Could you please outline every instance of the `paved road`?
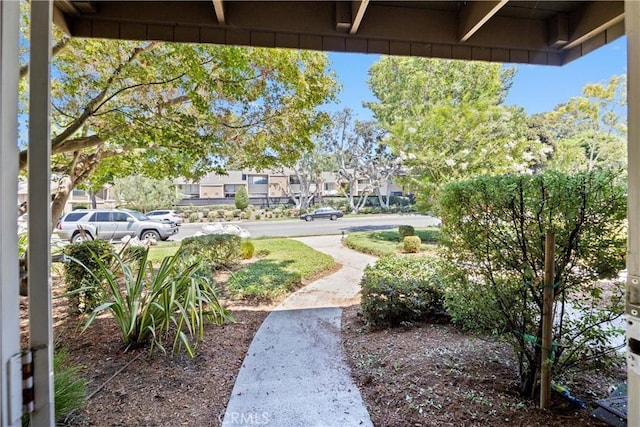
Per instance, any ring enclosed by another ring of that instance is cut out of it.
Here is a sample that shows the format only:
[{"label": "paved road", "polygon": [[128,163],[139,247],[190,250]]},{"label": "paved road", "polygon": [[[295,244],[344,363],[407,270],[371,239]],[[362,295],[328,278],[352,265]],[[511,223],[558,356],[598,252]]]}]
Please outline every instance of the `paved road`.
[{"label": "paved road", "polygon": [[[370,231],[396,228],[400,225],[411,225],[415,227],[423,227],[436,225],[440,223],[439,219],[430,216],[414,215],[363,215],[365,216],[346,217],[333,221],[323,219],[310,222],[298,220],[266,221],[253,221],[231,222],[249,231],[252,237],[272,236],[285,237],[293,237],[323,235],[333,235],[358,231]],[[204,223],[182,224],[179,233],[169,239],[175,241],[191,236],[196,232],[202,229]]]}]

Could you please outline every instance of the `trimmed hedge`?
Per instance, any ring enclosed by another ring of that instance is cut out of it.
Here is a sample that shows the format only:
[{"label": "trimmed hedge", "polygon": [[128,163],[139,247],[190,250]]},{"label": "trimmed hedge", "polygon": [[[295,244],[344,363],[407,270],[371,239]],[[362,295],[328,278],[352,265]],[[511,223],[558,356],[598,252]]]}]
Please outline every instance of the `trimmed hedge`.
[{"label": "trimmed hedge", "polygon": [[429,317],[443,314],[443,290],[442,285],[437,275],[438,270],[436,261],[432,258],[409,256],[393,256],[381,257],[374,265],[366,267],[361,282],[362,292],[361,307],[366,323],[373,327],[388,327],[407,324],[425,319]]},{"label": "trimmed hedge", "polygon": [[415,234],[415,230],[413,226],[409,225],[400,225],[398,229],[399,237],[401,242],[403,242],[405,237],[410,236],[414,236]]},{"label": "trimmed hedge", "polygon": [[[95,256],[103,260],[104,264],[109,264],[114,254],[114,249],[111,243],[105,240],[96,239],[70,244],[64,249],[64,254],[72,259],[72,262],[66,263],[64,267],[66,290],[70,294],[69,299],[69,307],[74,310],[81,313],[91,312],[95,308],[103,302],[104,292],[100,272],[99,265],[95,258]],[[93,272],[97,276],[98,280],[95,279],[89,271]]]},{"label": "trimmed hedge", "polygon": [[241,255],[241,239],[239,236],[227,234],[209,234],[211,235],[196,236],[183,239],[179,250],[186,256],[193,256],[202,257],[205,264],[212,269],[215,270],[237,263]]}]

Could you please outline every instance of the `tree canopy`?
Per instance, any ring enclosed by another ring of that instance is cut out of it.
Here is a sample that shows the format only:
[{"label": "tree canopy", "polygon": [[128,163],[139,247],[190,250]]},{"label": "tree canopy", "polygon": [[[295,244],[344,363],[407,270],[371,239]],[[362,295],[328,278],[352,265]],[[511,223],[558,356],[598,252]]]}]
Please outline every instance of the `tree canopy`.
[{"label": "tree canopy", "polygon": [[548,149],[538,142],[527,139],[526,115],[523,109],[502,105],[516,70],[496,64],[435,59],[383,57],[370,68],[368,84],[378,100],[366,104],[373,112],[381,127],[390,132],[388,142],[394,153],[403,158],[405,166],[410,170],[407,184],[416,191],[423,208],[430,206],[439,185],[450,180],[488,174],[515,172],[526,172],[541,158],[545,158]]},{"label": "tree canopy", "polygon": [[139,175],[132,175],[114,179],[114,189],[116,200],[120,205],[143,212],[147,212],[151,210],[172,207],[179,201],[173,182],[167,178],[163,179],[154,179]]},{"label": "tree canopy", "polygon": [[[66,38],[62,36],[57,42],[52,65],[52,135],[51,142],[53,174],[62,180],[54,205],[54,219],[72,189],[92,176],[91,185],[99,186],[119,176],[139,174],[160,178],[183,177],[194,180],[210,171],[223,171],[227,166],[264,168],[295,161],[300,150],[311,146],[312,135],[323,125],[325,115],[316,111],[316,107],[332,100],[338,88],[326,55],[317,52],[210,45]],[[21,146],[20,169],[27,167],[27,148]],[[21,70],[28,70],[28,52],[22,49]],[[28,39],[28,27],[24,26],[24,38]],[[25,79],[20,84],[26,90]]]},{"label": "tree canopy", "polygon": [[555,147],[554,155],[547,167],[567,172],[572,171],[590,171],[598,168],[615,169],[626,169],[626,75],[612,76],[607,83],[590,83],[583,88],[581,96],[573,97],[567,102],[558,106],[552,111],[538,118],[545,130],[552,136]]}]

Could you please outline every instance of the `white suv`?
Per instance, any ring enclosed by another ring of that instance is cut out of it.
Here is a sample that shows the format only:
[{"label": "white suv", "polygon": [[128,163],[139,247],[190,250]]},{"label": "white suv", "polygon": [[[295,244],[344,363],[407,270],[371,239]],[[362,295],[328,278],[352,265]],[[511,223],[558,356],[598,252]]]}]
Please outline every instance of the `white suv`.
[{"label": "white suv", "polygon": [[87,239],[119,240],[126,236],[137,237],[142,240],[146,239],[165,240],[179,231],[178,227],[175,222],[155,221],[136,211],[121,209],[96,209],[94,210],[76,210],[64,215],[57,225],[58,235],[63,239],[67,239],[74,243]]},{"label": "white suv", "polygon": [[179,225],[184,221],[181,216],[177,211],[173,210],[153,210],[145,213],[145,215],[151,219],[156,220],[163,220],[172,221]]}]

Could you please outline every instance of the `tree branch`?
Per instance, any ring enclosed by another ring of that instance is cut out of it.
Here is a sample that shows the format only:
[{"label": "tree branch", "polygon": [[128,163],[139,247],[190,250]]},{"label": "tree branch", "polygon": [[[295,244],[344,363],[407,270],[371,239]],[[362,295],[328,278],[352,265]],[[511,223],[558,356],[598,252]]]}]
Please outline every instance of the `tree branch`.
[{"label": "tree branch", "polygon": [[[54,45],[52,49],[52,58],[56,55],[67,46],[71,39],[70,37],[64,37]],[[29,72],[29,62],[20,68],[19,73],[19,80],[21,80],[27,76]]]},{"label": "tree branch", "polygon": [[[105,142],[102,138],[97,135],[91,135],[91,136],[69,139],[58,144],[52,147],[51,155],[72,151],[76,151],[85,148],[89,148]],[[24,149],[19,154],[19,170],[23,170],[27,167],[28,159],[28,150]]]},{"label": "tree branch", "polygon": [[77,131],[105,102],[105,98],[109,99],[113,97],[114,95],[107,98],[107,93],[109,88],[114,81],[122,72],[126,65],[133,62],[141,53],[151,49],[158,43],[153,42],[144,47],[139,47],[135,48],[131,55],[122,63],[118,65],[106,82],[105,87],[101,92],[88,102],[82,114],[78,117],[61,133],[52,139],[52,148],[62,143]]}]

